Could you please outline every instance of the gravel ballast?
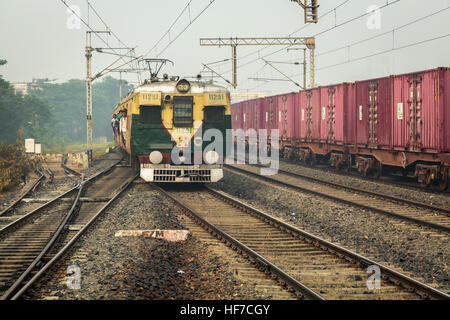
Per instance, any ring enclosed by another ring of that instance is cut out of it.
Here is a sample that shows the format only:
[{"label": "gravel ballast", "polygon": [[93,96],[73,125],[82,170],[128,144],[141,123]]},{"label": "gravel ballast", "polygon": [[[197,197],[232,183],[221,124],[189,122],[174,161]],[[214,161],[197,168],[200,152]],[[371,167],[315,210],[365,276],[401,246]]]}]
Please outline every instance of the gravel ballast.
[{"label": "gravel ballast", "polygon": [[[26,299],[124,299],[128,300],[141,299],[263,299],[264,297],[250,286],[236,279],[230,271],[228,264],[221,257],[210,252],[207,246],[191,235],[183,242],[170,242],[160,239],[137,237],[114,237],[117,230],[142,230],[159,229],[180,230],[185,229],[178,218],[180,212],[171,201],[165,199],[157,192],[145,184],[133,184],[130,189],[123,193],[66,255],[64,259],[53,267],[27,294]],[[67,268],[72,265],[79,266],[81,275],[81,288],[77,290],[67,289]]]},{"label": "gravel ballast", "polygon": [[431,231],[426,228],[410,224],[372,212],[335,202],[319,197],[294,191],[252,178],[242,174],[235,174],[226,169],[224,179],[213,186],[217,189],[224,191],[245,202],[287,222],[332,242],[336,243],[400,271],[408,273],[415,278],[426,282],[445,291],[450,291],[450,280],[448,267],[450,262],[450,249],[448,245],[448,235]]},{"label": "gravel ballast", "polygon": [[371,180],[347,174],[341,174],[332,172],[332,169],[327,169],[313,168],[298,164],[285,161],[280,161],[280,169],[309,176],[315,178],[317,178],[340,184],[380,193],[420,202],[445,208],[450,207],[450,194],[447,192],[425,192],[419,189],[410,187],[401,187],[382,180]]}]

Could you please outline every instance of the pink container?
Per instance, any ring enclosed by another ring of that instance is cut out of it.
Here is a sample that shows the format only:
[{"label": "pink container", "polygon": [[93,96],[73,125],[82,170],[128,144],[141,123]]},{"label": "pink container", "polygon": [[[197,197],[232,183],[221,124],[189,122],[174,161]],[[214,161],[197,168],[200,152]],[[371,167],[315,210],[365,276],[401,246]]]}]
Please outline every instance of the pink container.
[{"label": "pink container", "polygon": [[258,100],[260,99],[253,99],[255,100],[251,100],[249,106],[249,125],[248,123],[249,128],[254,129],[252,130],[258,131],[258,117],[259,119]]},{"label": "pink container", "polygon": [[352,116],[356,125],[356,136],[357,144],[373,148],[390,148],[392,145],[392,92],[393,86],[392,77],[381,78],[357,82],[355,83],[356,99],[355,109]]},{"label": "pink container", "polygon": [[315,88],[307,92],[307,100],[310,94],[310,117],[311,121],[310,130],[311,130],[310,139],[315,142],[320,142],[320,136],[321,114],[321,103],[320,88]]},{"label": "pink container", "polygon": [[233,129],[234,130],[239,129],[240,124],[239,123],[239,103],[235,103],[231,105],[231,126]]},{"label": "pink container", "polygon": [[445,73],[444,87],[442,91],[443,91],[444,97],[443,99],[445,104],[444,109],[446,113],[445,118],[443,129],[443,146],[442,150],[445,152],[450,152],[450,113],[449,108],[450,110],[450,68],[446,68],[444,73]]},{"label": "pink container", "polygon": [[259,130],[264,128],[265,120],[265,99],[263,98],[259,98],[257,101],[257,116],[258,114],[257,125],[258,133],[259,135]]},{"label": "pink container", "polygon": [[326,143],[328,140],[328,136],[330,129],[328,121],[329,121],[329,107],[330,103],[334,104],[334,101],[330,102],[329,98],[333,99],[333,95],[329,95],[329,90],[334,88],[332,87],[319,87],[320,97],[320,106],[319,110],[320,114],[319,123],[320,121],[319,132],[320,142]]},{"label": "pink container", "polygon": [[301,141],[315,142],[319,142],[320,138],[321,113],[320,94],[320,88],[315,88],[310,90],[304,91],[299,92],[299,104],[298,117],[300,124],[299,134]]},{"label": "pink container", "polygon": [[354,84],[343,83],[335,86],[330,90],[332,106],[328,111],[328,118],[330,129],[328,143],[342,145],[351,143],[354,130],[354,122],[352,117],[353,113],[351,111],[354,101]]},{"label": "pink container", "polygon": [[[342,102],[342,116],[339,114],[336,115],[336,126],[340,128],[336,131],[340,131],[342,126],[342,132],[343,136],[342,140],[345,144],[354,145],[356,140],[355,134],[356,130],[355,115],[355,107],[354,109],[356,94],[355,96],[356,86],[354,83],[349,83],[344,85],[343,89],[344,95]],[[337,135],[335,140],[340,141],[340,137]],[[339,99],[336,104],[339,106]]]},{"label": "pink container", "polygon": [[446,152],[450,151],[450,136],[449,132],[450,118],[449,105],[447,104],[450,87],[449,86],[449,68],[440,68],[421,72],[393,76],[394,85],[393,104],[394,113],[393,122],[393,133],[394,147],[398,149],[420,152]]},{"label": "pink container", "polygon": [[[274,96],[270,97],[264,98],[264,119],[262,129],[270,130],[273,129],[278,129],[278,100],[277,96]],[[270,134],[269,131],[268,134]]]},{"label": "pink container", "polygon": [[277,96],[278,100],[278,120],[280,133],[280,137],[284,140],[288,139],[289,140],[299,139],[299,132],[300,134],[298,117],[299,111],[299,93],[289,93]]},{"label": "pink container", "polygon": [[352,138],[354,134],[354,123],[353,119],[354,113],[352,110],[354,99],[354,85],[352,84],[343,83],[343,84],[320,88],[320,100],[321,104],[320,113],[320,141],[324,143],[335,144],[342,145],[346,143],[351,143],[354,139]]},{"label": "pink container", "polygon": [[308,102],[306,91],[301,91],[299,94],[299,106],[298,119],[299,127],[298,125],[299,135],[300,141],[306,141],[307,137],[308,126],[307,122]]}]

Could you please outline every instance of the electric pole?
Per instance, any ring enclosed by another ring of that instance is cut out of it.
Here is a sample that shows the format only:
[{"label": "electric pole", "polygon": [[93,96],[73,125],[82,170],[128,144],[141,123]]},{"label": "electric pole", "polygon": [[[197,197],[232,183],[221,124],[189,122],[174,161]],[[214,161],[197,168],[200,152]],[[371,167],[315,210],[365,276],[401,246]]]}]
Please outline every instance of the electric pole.
[{"label": "electric pole", "polygon": [[[294,46],[305,46],[310,52],[310,86],[314,88],[315,76],[314,58],[315,44],[315,37],[283,37],[279,38],[200,38],[200,46],[232,46],[232,81],[225,80],[226,82],[231,84],[235,89],[237,86],[237,46],[273,46],[277,45]],[[213,69],[205,65],[207,68],[217,74]],[[305,52],[305,61],[306,59],[306,50]]]},{"label": "electric pole", "polygon": [[110,31],[86,31],[86,46],[85,50],[87,74],[86,79],[86,111],[87,127],[86,134],[87,132],[86,143],[86,151],[88,158],[89,166],[92,162],[93,158],[93,152],[92,148],[93,142],[93,133],[92,110],[92,84],[93,80],[92,73],[92,54],[94,50],[92,47],[92,33],[105,33],[110,34]]},{"label": "electric pole", "polygon": [[318,9],[319,5],[318,4],[318,0],[292,0],[290,1],[296,2],[304,9],[305,13],[305,23],[317,23],[318,21]]},{"label": "electric pole", "polygon": [[[303,58],[303,63],[299,63],[303,65],[303,88],[305,89],[307,88],[306,81],[306,73],[307,67],[306,54],[306,50],[305,48],[301,49],[291,48],[293,49],[289,48],[288,47],[287,51],[294,50],[302,50],[304,51]],[[311,87],[313,87],[312,85]]]},{"label": "electric pole", "polygon": [[[93,52],[107,53],[109,52],[104,52],[102,48],[92,48],[92,34],[98,34],[102,33],[111,34],[111,31],[90,31],[86,31],[86,45],[85,50],[87,75],[86,76],[86,112],[87,126],[86,135],[87,133],[86,142],[86,152],[88,159],[89,167],[92,162],[93,158],[93,121],[92,116],[93,112],[92,103],[92,85],[93,81],[99,78],[108,73],[116,70],[118,68],[112,69],[108,69],[116,64],[120,60],[124,60],[124,56],[125,57],[133,58],[130,61],[126,62],[118,67],[119,68],[143,57],[131,57],[127,56],[127,54],[133,51],[133,48],[116,48],[119,49],[127,49],[129,50],[126,55],[114,53],[109,53],[120,57],[107,67],[93,77],[92,72],[92,56]],[[113,48],[107,48],[113,50]]]}]

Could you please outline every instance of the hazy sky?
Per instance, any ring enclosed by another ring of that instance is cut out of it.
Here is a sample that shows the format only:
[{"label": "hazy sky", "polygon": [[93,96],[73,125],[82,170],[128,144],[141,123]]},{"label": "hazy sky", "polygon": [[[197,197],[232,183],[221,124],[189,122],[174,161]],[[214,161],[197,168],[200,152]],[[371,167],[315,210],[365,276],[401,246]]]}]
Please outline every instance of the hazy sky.
[{"label": "hazy sky", "polygon": [[[443,66],[450,66],[450,37],[395,51],[335,67],[323,69],[325,67],[391,49],[449,34],[450,26],[450,9],[394,32],[388,31],[450,6],[450,0],[402,0],[380,10],[380,29],[375,28],[377,19],[370,30],[367,26],[369,15],[342,26],[339,26],[316,37],[318,54],[340,47],[347,48],[325,55],[319,55],[316,60],[317,71],[316,83],[320,85],[364,79]],[[217,0],[160,56],[173,60],[176,65],[162,71],[173,75],[194,76],[202,70],[202,64],[231,58],[230,47],[200,47],[199,42],[200,37],[259,37],[312,36],[350,19],[366,13],[371,5],[383,6],[395,0],[319,0],[321,16],[342,3],[347,3],[320,20],[317,25],[308,25],[299,32],[291,34],[304,26],[303,10],[295,3],[288,0]],[[8,59],[8,64],[0,69],[0,73],[11,82],[29,81],[33,78],[54,78],[63,81],[73,78],[84,78],[86,73],[84,51],[86,29],[83,24],[80,30],[66,26],[71,15],[60,0],[0,0],[0,59]],[[159,1],[153,0],[89,0],[109,26],[127,46],[137,46],[138,55],[146,53],[162,36],[190,0]],[[297,88],[291,82],[259,82],[247,79],[251,77],[270,78],[284,78],[258,58],[283,47],[238,47],[239,66],[256,59],[256,61],[238,69],[238,91],[275,93],[292,91]],[[174,26],[170,33],[171,40],[189,23],[189,10],[192,20],[211,0],[192,0],[190,7]],[[299,61],[303,59],[303,52],[284,50],[265,59],[273,61]],[[93,63],[94,74],[111,63],[115,57],[94,52]],[[288,75],[293,75],[296,82],[302,83],[301,65],[275,64],[278,68]],[[67,0],[68,5],[78,5],[82,19],[88,20],[86,0]],[[219,73],[226,72],[225,77],[231,80],[231,62],[214,65]],[[104,30],[100,21],[91,10],[89,20],[93,29]],[[357,45],[347,46],[382,33],[387,35]],[[117,48],[117,40],[110,36],[108,43]],[[160,51],[169,40],[167,36],[158,47]],[[98,40],[94,40],[94,47],[105,46]],[[137,81],[136,76],[130,74],[128,80]],[[151,58],[157,54],[153,50]]]}]

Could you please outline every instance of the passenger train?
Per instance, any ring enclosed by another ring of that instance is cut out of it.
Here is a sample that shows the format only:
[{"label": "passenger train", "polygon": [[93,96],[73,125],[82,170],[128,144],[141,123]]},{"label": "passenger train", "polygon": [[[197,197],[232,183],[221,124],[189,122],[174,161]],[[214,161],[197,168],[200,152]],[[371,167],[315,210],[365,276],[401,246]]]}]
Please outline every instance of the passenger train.
[{"label": "passenger train", "polygon": [[[231,129],[231,117],[230,94],[227,88],[201,81],[201,77],[194,81],[190,81],[176,77],[169,78],[166,74],[162,80],[155,79],[146,81],[121,100],[114,110],[115,115],[122,110],[126,110],[126,128],[123,132],[124,139],[119,135],[115,137],[116,143],[130,156],[131,162],[136,169],[140,170],[140,176],[146,181],[151,182],[174,183],[206,183],[219,181],[223,176],[223,153],[212,150],[205,152],[209,143],[203,140],[203,133],[210,129],[215,129],[220,131],[225,138],[227,129]],[[194,157],[193,149],[201,148],[201,156]]]}]

